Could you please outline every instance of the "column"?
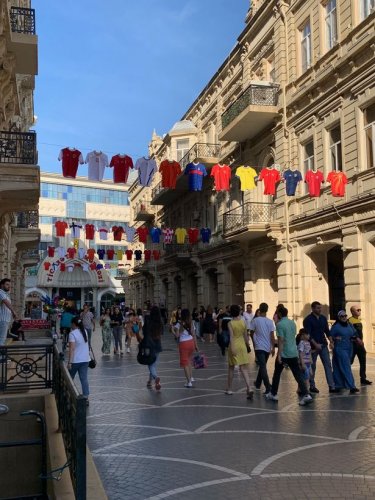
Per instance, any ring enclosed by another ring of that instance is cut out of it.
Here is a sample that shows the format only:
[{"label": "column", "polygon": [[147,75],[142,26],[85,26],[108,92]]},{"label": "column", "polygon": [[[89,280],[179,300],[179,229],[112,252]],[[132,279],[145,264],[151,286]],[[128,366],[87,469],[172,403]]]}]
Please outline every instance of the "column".
[{"label": "column", "polygon": [[217,306],[221,307],[225,307],[228,301],[228,296],[230,284],[229,283],[229,274],[227,269],[223,261],[217,261],[217,287],[218,285],[217,294],[217,304],[210,304],[214,307]]},{"label": "column", "polygon": [[201,267],[199,267],[196,273],[197,281],[197,306],[199,307],[204,304],[204,275],[203,271]]}]

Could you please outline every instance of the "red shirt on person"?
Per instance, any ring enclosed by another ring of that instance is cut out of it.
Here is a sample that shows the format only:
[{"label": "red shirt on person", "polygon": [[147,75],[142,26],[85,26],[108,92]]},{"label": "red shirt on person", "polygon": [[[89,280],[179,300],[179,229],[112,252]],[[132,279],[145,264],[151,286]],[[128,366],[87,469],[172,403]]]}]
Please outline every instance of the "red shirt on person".
[{"label": "red shirt on person", "polygon": [[217,164],[213,166],[210,176],[214,178],[215,182],[215,191],[229,191],[230,185],[231,173],[231,168],[227,165]]},{"label": "red shirt on person", "polygon": [[320,195],[321,185],[324,181],[324,177],[322,172],[321,171],[317,171],[309,170],[306,174],[305,179],[305,183],[307,183],[308,187],[309,195],[312,197],[319,197]]},{"label": "red shirt on person", "polygon": [[55,224],[56,232],[56,236],[59,237],[65,237],[65,232],[68,227],[68,224],[64,221],[56,221]]},{"label": "red shirt on person", "polygon": [[159,171],[162,177],[162,188],[171,188],[175,190],[177,177],[181,174],[181,168],[180,164],[176,161],[171,161],[167,160],[162,161],[159,167]]},{"label": "red shirt on person", "polygon": [[334,197],[341,197],[345,196],[345,192],[347,181],[348,183],[347,178],[345,174],[343,172],[339,171],[331,171],[328,175],[326,181],[330,183],[331,184],[331,188],[332,194]]},{"label": "red shirt on person", "polygon": [[92,224],[86,224],[85,227],[86,239],[90,240],[94,240],[95,234],[95,226]]},{"label": "red shirt on person", "polygon": [[109,166],[114,168],[113,173],[113,183],[126,183],[128,178],[130,168],[133,169],[133,162],[132,158],[126,155],[122,155],[116,154],[118,155],[113,156]]},{"label": "red shirt on person", "polygon": [[259,178],[260,181],[264,181],[264,194],[267,195],[275,195],[276,193],[276,185],[279,181],[280,183],[281,177],[279,171],[276,169],[263,168],[260,173]]}]

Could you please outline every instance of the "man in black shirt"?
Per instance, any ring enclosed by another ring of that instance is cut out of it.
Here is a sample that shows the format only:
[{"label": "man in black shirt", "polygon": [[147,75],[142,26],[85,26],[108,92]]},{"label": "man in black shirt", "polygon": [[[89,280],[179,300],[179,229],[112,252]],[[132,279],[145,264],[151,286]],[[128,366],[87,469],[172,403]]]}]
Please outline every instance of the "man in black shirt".
[{"label": "man in black shirt", "polygon": [[[367,379],[366,374],[366,350],[364,346],[353,342],[353,351],[351,361],[352,365],[356,355],[359,361],[360,367],[360,377],[361,385],[370,385],[373,383]],[[350,310],[352,315],[349,319],[349,321],[358,333],[359,338],[363,341],[363,325],[361,319],[360,320],[361,308],[357,305],[353,305]]]}]

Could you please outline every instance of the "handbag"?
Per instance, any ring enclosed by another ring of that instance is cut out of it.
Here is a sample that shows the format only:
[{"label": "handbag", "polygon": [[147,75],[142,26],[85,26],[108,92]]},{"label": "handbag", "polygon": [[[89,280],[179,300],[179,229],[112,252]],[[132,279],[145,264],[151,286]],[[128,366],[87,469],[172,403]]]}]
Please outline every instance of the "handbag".
[{"label": "handbag", "polygon": [[207,360],[207,356],[205,354],[197,352],[197,353],[194,354],[193,361],[193,365],[195,369],[199,369],[206,368],[208,364]]},{"label": "handbag", "polygon": [[143,331],[144,335],[143,339],[139,343],[138,347],[137,362],[142,365],[149,365],[153,364],[156,360],[155,346],[149,334],[148,329],[145,324],[145,327]]},{"label": "handbag", "polygon": [[97,364],[94,353],[91,346],[90,346],[89,350],[90,358],[89,365],[88,363],[89,368],[93,369],[95,368]]}]

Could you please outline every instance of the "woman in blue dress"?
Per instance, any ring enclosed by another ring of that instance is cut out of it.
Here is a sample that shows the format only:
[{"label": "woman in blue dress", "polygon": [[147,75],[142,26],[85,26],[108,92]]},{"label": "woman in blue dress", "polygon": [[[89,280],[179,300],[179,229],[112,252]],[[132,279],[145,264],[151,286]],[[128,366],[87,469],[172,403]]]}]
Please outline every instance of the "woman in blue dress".
[{"label": "woman in blue dress", "polygon": [[333,356],[332,360],[333,372],[333,376],[336,388],[345,388],[350,389],[350,394],[355,394],[360,391],[355,385],[354,377],[351,370],[351,358],[353,347],[353,342],[358,335],[356,331],[348,320],[347,314],[342,309],[338,314],[337,320],[330,330],[330,335],[333,346]]}]

